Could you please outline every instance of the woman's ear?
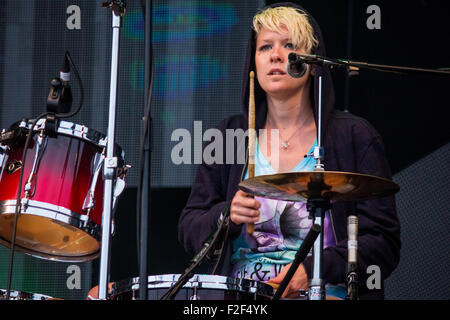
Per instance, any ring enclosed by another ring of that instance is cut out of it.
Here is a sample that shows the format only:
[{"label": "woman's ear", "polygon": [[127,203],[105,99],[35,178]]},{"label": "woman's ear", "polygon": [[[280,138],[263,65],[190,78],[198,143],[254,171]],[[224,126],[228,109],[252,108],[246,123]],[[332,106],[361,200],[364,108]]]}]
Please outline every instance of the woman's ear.
[{"label": "woman's ear", "polygon": [[314,65],[310,65],[311,67],[310,71],[310,75],[314,77],[315,75],[315,66]]}]

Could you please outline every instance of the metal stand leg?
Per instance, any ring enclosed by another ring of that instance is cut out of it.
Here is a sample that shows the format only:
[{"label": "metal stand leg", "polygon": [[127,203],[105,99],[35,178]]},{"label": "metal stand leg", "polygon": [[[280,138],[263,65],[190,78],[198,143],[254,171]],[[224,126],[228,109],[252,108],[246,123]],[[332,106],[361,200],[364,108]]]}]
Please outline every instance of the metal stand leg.
[{"label": "metal stand leg", "polygon": [[104,168],[104,197],[102,223],[102,239],[100,261],[99,294],[99,299],[104,301],[107,297],[107,293],[109,278],[110,247],[111,233],[112,206],[113,202],[113,189],[117,168],[117,159],[114,155],[116,114],[117,106],[117,99],[119,56],[121,18],[124,14],[125,10],[123,1],[111,1],[102,5],[113,10],[113,21],[112,25],[113,29],[112,54],[111,65],[111,79],[110,94],[109,115],[107,141],[107,151]]},{"label": "metal stand leg", "polygon": [[323,230],[325,211],[331,207],[329,200],[321,199],[309,199],[307,205],[308,210],[310,213],[310,218],[314,218],[314,224],[320,225],[320,232],[319,237],[315,240],[313,248],[313,276],[310,282],[308,294],[308,300],[325,300],[325,288],[322,276],[323,270],[323,242],[324,238],[323,234]]}]

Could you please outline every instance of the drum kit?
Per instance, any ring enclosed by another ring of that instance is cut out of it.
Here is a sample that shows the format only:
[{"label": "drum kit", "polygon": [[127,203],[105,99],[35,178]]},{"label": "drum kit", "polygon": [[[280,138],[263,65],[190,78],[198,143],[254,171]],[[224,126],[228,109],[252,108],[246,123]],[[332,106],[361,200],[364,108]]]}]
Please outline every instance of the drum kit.
[{"label": "drum kit", "polygon": [[[24,170],[25,184],[21,196],[21,209],[17,224],[16,251],[35,257],[58,262],[86,262],[98,258],[101,240],[103,187],[104,182],[102,171],[105,155],[106,136],[85,126],[65,121],[60,122],[55,137],[46,134],[46,123],[44,119],[35,126],[25,165],[21,163],[25,139],[31,127],[28,121],[18,122],[0,134],[0,243],[8,247],[11,243],[12,229],[20,171]],[[269,176],[260,176],[243,181],[239,186],[244,191],[258,196],[288,201],[302,201],[306,199],[319,198],[336,201],[343,200],[355,200],[386,196],[398,192],[398,186],[390,180],[361,174],[337,172],[318,171],[277,174]],[[274,290],[271,285],[251,280],[211,275],[195,275],[184,285],[176,299],[244,300],[271,299]],[[136,299],[139,288],[139,277],[113,283],[109,291],[109,299],[116,300]],[[179,279],[180,275],[148,276],[149,299],[159,299]],[[129,166],[125,165],[124,152],[117,144],[115,150],[116,156],[120,159],[116,179],[114,194],[114,205],[125,186],[125,179]],[[49,300],[49,296],[12,291],[10,299]],[[0,300],[6,293],[0,290]]]},{"label": "drum kit", "polygon": [[[104,204],[107,160],[117,159],[113,178],[112,209],[116,208],[117,200],[125,187],[125,178],[130,167],[125,163],[123,150],[114,142],[111,147],[110,131],[107,136],[86,126],[66,121],[58,121],[56,126],[45,118],[34,122],[27,120],[20,121],[0,133],[0,244],[33,257],[58,262],[71,262],[75,263],[92,261],[100,256],[105,233],[114,233],[114,215],[111,216],[111,229],[105,228]],[[391,180],[363,174],[325,171],[322,166],[323,152],[319,138],[319,146],[314,152],[317,163],[316,170],[312,172],[285,173],[268,176],[252,177],[240,183],[239,188],[252,195],[288,201],[308,201],[311,214],[319,226],[323,226],[324,209],[333,201],[372,199],[394,194],[400,188]],[[275,288],[269,284],[247,279],[237,279],[214,275],[196,274],[188,278],[174,299],[189,300],[266,300],[273,299]],[[137,300],[141,284],[138,277],[105,285],[108,300]],[[161,299],[181,278],[180,274],[150,275],[147,280],[148,300]],[[324,299],[321,269],[321,253],[314,260],[314,277],[311,281],[309,299]],[[54,299],[44,295],[0,290],[0,299],[6,298],[17,300],[49,300]],[[322,231],[314,244],[314,251],[320,253],[322,249]],[[102,263],[108,264],[108,254],[105,259],[101,258]],[[110,128],[114,128],[114,119],[110,119]],[[26,136],[31,136],[30,143],[26,145]],[[21,161],[26,150],[25,162]],[[25,183],[21,185],[21,173]]]},{"label": "drum kit", "polygon": [[[84,126],[66,121],[59,121],[55,134],[48,134],[49,129],[46,119],[40,119],[31,131],[30,121],[22,120],[0,133],[0,243],[7,247],[11,246],[15,209],[17,205],[16,194],[19,184],[19,177],[22,170],[25,181],[20,197],[20,213],[18,218],[15,247],[17,251],[39,258],[59,262],[86,262],[98,258],[101,244],[104,179],[103,172],[107,136]],[[321,202],[371,199],[393,194],[399,190],[398,186],[390,180],[365,174],[325,171],[320,166],[321,157],[317,157],[317,170],[310,172],[284,173],[250,178],[241,182],[239,188],[251,195],[287,201],[311,201],[313,209],[316,204]],[[246,279],[236,279],[220,276],[195,274],[182,287],[174,299],[191,300],[201,299],[214,300],[251,300],[270,299],[274,294],[274,288],[268,284]],[[139,277],[114,283],[108,288],[108,299],[115,300],[136,299],[140,286]],[[148,276],[148,299],[160,299],[180,278],[180,274]],[[124,151],[116,144],[113,152],[118,159],[118,168],[114,183],[113,208],[125,186],[125,178],[130,166],[125,164]],[[12,291],[9,299],[53,299],[49,296]],[[27,134],[32,135],[25,163],[21,163]],[[323,211],[315,210],[320,212],[315,223],[323,226]],[[320,272],[318,276],[319,298],[323,298]],[[321,250],[320,241],[316,240],[319,245],[316,250]],[[1,291],[0,298],[6,294]],[[320,259],[317,267],[320,269]]]}]

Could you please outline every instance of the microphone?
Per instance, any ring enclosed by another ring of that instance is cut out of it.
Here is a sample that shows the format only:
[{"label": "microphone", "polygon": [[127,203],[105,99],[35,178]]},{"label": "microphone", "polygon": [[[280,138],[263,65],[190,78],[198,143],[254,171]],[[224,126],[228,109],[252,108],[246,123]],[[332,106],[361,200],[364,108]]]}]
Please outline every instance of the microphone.
[{"label": "microphone", "polygon": [[358,217],[356,216],[348,216],[347,220],[348,224],[347,226],[348,236],[348,260],[349,264],[352,263],[357,263],[357,246],[358,224]]},{"label": "microphone", "polygon": [[218,222],[218,229],[213,232],[209,236],[205,241],[201,249],[191,261],[191,262],[195,263],[200,259],[204,258],[210,263],[217,261],[220,257],[222,249],[221,247],[226,239],[227,231],[226,233],[229,222],[229,217],[227,213],[225,216],[222,213]]},{"label": "microphone", "polygon": [[352,300],[356,300],[357,298],[358,281],[357,268],[357,251],[358,221],[358,217],[354,215],[349,215],[347,219],[348,246],[348,259],[347,282],[348,292],[347,299]]},{"label": "microphone", "polygon": [[64,60],[60,73],[60,77],[63,82],[68,85],[70,81],[70,64],[66,54]]},{"label": "microphone", "polygon": [[69,113],[72,105],[72,94],[70,84],[70,64],[66,53],[63,64],[60,71],[60,77],[53,78],[51,81],[51,85],[49,93],[47,100],[47,112],[51,112],[56,114],[60,114]]},{"label": "microphone", "polygon": [[286,66],[287,73],[292,77],[295,78],[300,78],[304,76],[308,69],[308,66],[304,59],[301,56],[293,52],[288,55],[288,62]]}]

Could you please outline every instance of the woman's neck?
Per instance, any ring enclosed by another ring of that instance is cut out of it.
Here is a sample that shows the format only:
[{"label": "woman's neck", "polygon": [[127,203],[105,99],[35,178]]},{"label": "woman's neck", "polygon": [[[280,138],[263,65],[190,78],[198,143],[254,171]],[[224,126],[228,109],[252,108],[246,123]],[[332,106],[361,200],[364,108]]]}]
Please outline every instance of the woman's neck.
[{"label": "woman's neck", "polygon": [[266,126],[271,128],[286,129],[301,125],[308,121],[313,120],[313,112],[310,101],[308,88],[305,88],[298,93],[289,97],[279,98],[273,96],[267,95],[268,112]]}]

